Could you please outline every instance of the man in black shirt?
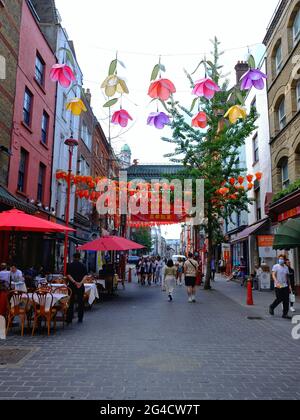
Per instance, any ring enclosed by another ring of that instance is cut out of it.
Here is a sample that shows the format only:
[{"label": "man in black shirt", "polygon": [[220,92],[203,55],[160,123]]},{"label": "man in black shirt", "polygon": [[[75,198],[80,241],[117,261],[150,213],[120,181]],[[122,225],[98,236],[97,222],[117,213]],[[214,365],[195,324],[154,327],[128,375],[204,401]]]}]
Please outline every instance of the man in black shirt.
[{"label": "man in black shirt", "polygon": [[[288,267],[289,273],[289,279],[292,291],[292,292],[295,296],[296,291],[295,286],[295,271],[291,266],[291,262],[288,258],[286,261],[286,266]],[[295,307],[294,309],[294,304],[295,303],[291,302],[290,307],[291,312],[296,312]]]},{"label": "man in black shirt", "polygon": [[84,296],[85,290],[84,283],[88,274],[86,268],[80,261],[80,254],[76,253],[73,257],[73,262],[67,266],[67,277],[69,282],[69,286],[72,291],[72,295],[67,315],[67,324],[71,324],[73,319],[74,313],[74,306],[75,296],[77,296],[78,310],[78,322],[81,323],[83,322],[84,310]]}]

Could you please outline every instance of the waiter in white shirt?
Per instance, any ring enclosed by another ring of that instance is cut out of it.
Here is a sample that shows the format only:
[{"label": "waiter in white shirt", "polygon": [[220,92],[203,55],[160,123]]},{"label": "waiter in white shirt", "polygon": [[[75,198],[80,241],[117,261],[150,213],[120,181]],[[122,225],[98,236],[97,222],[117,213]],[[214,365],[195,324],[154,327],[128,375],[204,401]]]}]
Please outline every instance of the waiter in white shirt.
[{"label": "waiter in white shirt", "polygon": [[289,279],[289,270],[285,263],[285,255],[280,255],[279,258],[279,263],[274,266],[272,270],[272,277],[274,281],[276,294],[276,299],[270,307],[269,311],[272,316],[274,316],[274,311],[276,307],[283,303],[283,319],[292,319],[288,316],[289,310],[289,297],[291,290]]}]

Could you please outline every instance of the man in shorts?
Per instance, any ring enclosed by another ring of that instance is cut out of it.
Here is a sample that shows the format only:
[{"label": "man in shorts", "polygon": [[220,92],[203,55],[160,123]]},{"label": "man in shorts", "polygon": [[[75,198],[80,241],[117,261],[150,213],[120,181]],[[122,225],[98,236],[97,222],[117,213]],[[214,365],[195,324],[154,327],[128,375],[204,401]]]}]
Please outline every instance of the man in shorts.
[{"label": "man in shorts", "polygon": [[189,303],[195,303],[196,301],[196,282],[197,274],[199,270],[199,265],[197,261],[193,258],[193,254],[189,253],[188,259],[185,263],[184,266],[185,282],[189,299]]}]

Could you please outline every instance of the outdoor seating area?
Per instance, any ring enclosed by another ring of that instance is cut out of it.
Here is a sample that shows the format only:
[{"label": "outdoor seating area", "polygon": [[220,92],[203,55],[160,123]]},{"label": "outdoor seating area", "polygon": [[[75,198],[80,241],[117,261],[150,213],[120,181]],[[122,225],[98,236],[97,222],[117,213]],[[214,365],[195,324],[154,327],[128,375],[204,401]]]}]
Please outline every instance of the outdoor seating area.
[{"label": "outdoor seating area", "polygon": [[[63,329],[65,328],[68,311],[72,294],[72,290],[68,285],[68,281],[64,276],[57,274],[51,274],[44,278],[38,277],[34,278],[35,288],[27,288],[25,281],[20,281],[13,283],[7,291],[6,314],[6,334],[21,334],[21,336],[28,334],[35,335],[38,329],[45,334],[45,326],[48,336],[56,331],[57,323],[61,323]],[[90,275],[84,285],[85,290],[84,297],[85,306],[86,310],[90,310],[94,304],[99,304],[103,302],[104,296],[109,294],[106,286],[111,283],[104,279],[99,279]],[[119,285],[114,283],[113,293]]]}]

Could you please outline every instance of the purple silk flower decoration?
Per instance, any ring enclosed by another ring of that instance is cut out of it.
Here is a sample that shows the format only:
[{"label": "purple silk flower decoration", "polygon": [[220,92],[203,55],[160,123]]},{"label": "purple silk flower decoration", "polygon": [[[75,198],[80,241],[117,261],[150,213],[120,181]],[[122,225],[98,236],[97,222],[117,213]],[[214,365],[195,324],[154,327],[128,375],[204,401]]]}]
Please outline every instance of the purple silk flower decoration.
[{"label": "purple silk flower decoration", "polygon": [[261,70],[257,69],[250,69],[249,71],[245,73],[241,80],[242,81],[241,85],[241,89],[244,90],[249,90],[253,87],[254,87],[259,90],[263,90],[265,85],[263,80],[268,78],[267,77]]},{"label": "purple silk flower decoration", "polygon": [[166,125],[170,123],[170,118],[163,112],[158,112],[156,113],[151,113],[148,118],[147,123],[149,125],[154,126],[158,129],[163,129],[165,126]]}]

